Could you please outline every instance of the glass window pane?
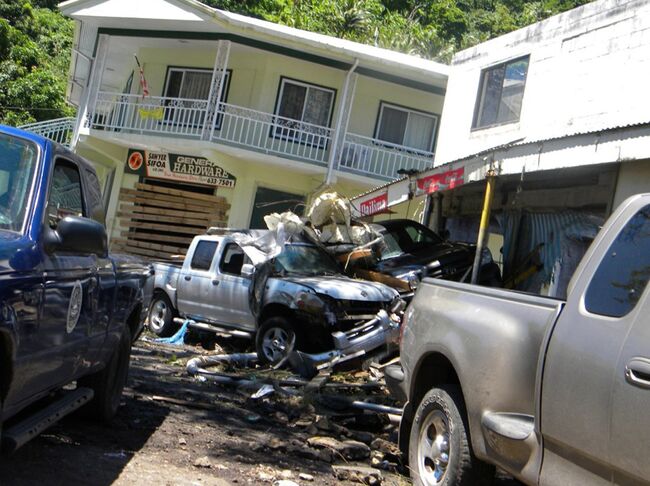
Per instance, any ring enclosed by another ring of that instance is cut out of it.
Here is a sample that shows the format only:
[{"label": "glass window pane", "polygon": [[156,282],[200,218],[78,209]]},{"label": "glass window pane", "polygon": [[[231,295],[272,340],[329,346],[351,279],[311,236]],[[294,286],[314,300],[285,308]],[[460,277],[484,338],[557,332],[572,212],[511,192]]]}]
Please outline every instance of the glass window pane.
[{"label": "glass window pane", "polygon": [[413,148],[425,151],[430,151],[432,146],[433,137],[435,128],[435,120],[433,117],[417,113],[412,112],[409,114],[404,141],[403,145]]},{"label": "glass window pane", "polygon": [[585,296],[585,308],[592,313],[613,317],[622,317],[628,313],[634,308],[646,286],[650,275],[650,204],[631,218],[612,244],[597,269],[590,283]]},{"label": "glass window pane", "polygon": [[408,117],[408,113],[402,110],[398,110],[387,106],[383,106],[381,116],[380,125],[377,137],[381,140],[400,145],[402,145],[404,141],[404,134],[405,134]]},{"label": "glass window pane", "polygon": [[180,97],[188,99],[198,99],[203,100],[208,99],[212,76],[211,72],[186,71],[185,74]]},{"label": "glass window pane", "polygon": [[503,65],[485,72],[483,76],[483,82],[479,115],[478,126],[486,126],[491,125],[497,122],[501,91],[504,75],[504,70]]},{"label": "glass window pane", "polygon": [[238,245],[231,243],[226,248],[223,254],[219,267],[222,273],[226,273],[236,275],[241,275],[241,270],[244,263],[250,263],[250,260],[245,255],[242,249]]},{"label": "glass window pane", "polygon": [[5,134],[0,134],[0,228],[15,231],[21,231],[29,203],[29,194],[34,175],[38,152],[36,147],[33,143]]},{"label": "glass window pane", "polygon": [[316,88],[310,87],[308,91],[305,109],[304,112],[303,121],[309,123],[321,126],[329,126],[330,111],[333,93],[332,92]]},{"label": "glass window pane", "polygon": [[301,120],[306,96],[307,88],[303,86],[285,82],[282,87],[282,93],[280,102],[279,113],[280,116],[297,120]]},{"label": "glass window pane", "polygon": [[497,122],[518,121],[521,110],[528,64],[528,59],[512,62],[506,66]]},{"label": "glass window pane", "polygon": [[183,71],[171,70],[169,73],[167,88],[165,95],[167,97],[173,97],[175,98],[180,96],[180,93],[183,76]]},{"label": "glass window pane", "polygon": [[219,242],[213,241],[204,241],[199,242],[197,245],[190,265],[192,269],[202,270],[206,271],[210,269],[213,258]]},{"label": "glass window pane", "polygon": [[79,172],[77,168],[74,164],[63,161],[58,161],[53,171],[48,202],[48,210],[49,222],[52,227],[55,227],[60,219],[70,215],[79,216],[84,216],[81,182]]}]

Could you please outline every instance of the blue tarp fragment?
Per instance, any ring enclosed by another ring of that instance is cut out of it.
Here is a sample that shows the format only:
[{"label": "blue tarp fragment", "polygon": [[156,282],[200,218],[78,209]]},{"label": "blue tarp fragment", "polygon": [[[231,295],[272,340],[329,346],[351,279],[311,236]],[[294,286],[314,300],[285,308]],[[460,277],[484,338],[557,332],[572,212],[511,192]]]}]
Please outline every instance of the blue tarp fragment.
[{"label": "blue tarp fragment", "polygon": [[181,327],[173,336],[165,338],[158,338],[153,340],[154,342],[159,343],[171,344],[176,345],[180,345],[184,344],[184,338],[187,332],[188,326],[190,321],[186,320]]}]

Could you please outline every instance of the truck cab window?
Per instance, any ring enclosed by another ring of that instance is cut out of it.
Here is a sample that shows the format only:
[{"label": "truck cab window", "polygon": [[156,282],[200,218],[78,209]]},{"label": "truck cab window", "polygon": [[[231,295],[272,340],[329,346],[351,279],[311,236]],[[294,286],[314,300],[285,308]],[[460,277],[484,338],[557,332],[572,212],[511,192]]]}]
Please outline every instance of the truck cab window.
[{"label": "truck cab window", "polygon": [[224,251],[219,267],[221,272],[234,275],[241,275],[241,270],[244,263],[250,263],[250,260],[246,256],[241,248],[236,244],[230,242]]},{"label": "truck cab window", "polygon": [[6,134],[0,134],[0,229],[14,231],[20,231],[22,227],[28,211],[30,192],[34,177],[35,169],[38,158],[38,151],[36,145],[23,139]]},{"label": "truck cab window", "polygon": [[57,160],[52,175],[48,200],[48,217],[49,223],[52,228],[56,227],[59,221],[67,216],[85,216],[84,212],[81,181],[79,171],[75,164],[64,160]]},{"label": "truck cab window", "polygon": [[209,271],[212,261],[218,245],[218,242],[214,241],[207,241],[199,241],[195,250],[190,266],[192,269]]},{"label": "truck cab window", "polygon": [[585,296],[585,307],[589,312],[600,315],[612,317],[622,317],[629,313],[635,306],[644,291],[650,276],[650,205],[647,205],[632,217],[618,235],[600,263],[590,283]]}]

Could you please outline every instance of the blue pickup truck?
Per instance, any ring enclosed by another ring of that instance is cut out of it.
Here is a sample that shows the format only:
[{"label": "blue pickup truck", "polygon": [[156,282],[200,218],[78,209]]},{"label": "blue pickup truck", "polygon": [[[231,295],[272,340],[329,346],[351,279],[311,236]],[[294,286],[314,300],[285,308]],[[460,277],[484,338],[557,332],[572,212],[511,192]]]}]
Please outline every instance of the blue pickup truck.
[{"label": "blue pickup truck", "polygon": [[12,450],[20,446],[66,414],[81,407],[88,415],[101,420],[110,420],[116,413],[127,375],[132,341],[141,333],[153,289],[152,267],[130,256],[109,256],[100,186],[95,170],[89,163],[64,147],[42,137],[16,129],[0,126],[0,428],[3,450]]}]

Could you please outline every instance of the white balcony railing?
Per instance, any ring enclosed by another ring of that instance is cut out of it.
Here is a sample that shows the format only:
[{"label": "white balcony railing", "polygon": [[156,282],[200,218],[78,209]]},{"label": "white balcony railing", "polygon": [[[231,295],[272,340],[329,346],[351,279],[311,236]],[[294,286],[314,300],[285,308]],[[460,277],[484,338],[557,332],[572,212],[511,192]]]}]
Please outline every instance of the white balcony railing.
[{"label": "white balcony railing", "polygon": [[[99,92],[95,106],[87,118],[86,127],[116,132],[173,136],[207,140],[248,150],[290,158],[319,165],[326,165],[333,136],[333,129],[230,104],[221,103],[212,117],[206,100],[181,99],[175,98]],[[433,153],[420,151],[370,138],[348,133],[340,150],[339,170],[385,179],[397,178],[397,169],[424,169],[433,166]],[[206,121],[212,118],[212,126],[206,127]]]},{"label": "white balcony railing", "polygon": [[45,137],[64,145],[69,146],[74,129],[75,118],[71,117],[64,117],[66,118],[61,118],[27,124],[19,127],[20,128]]},{"label": "white balcony railing", "polygon": [[399,177],[397,170],[402,169],[412,169],[423,170],[433,166],[434,153],[426,152],[355,134],[347,133],[342,148],[339,163],[339,170],[345,170],[371,176],[379,176],[392,179]]}]

